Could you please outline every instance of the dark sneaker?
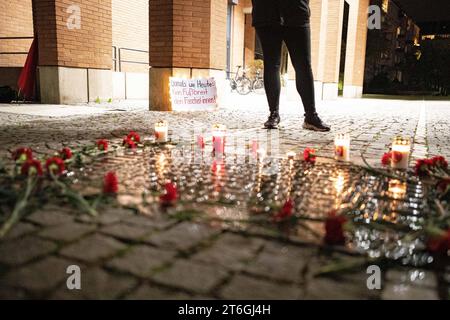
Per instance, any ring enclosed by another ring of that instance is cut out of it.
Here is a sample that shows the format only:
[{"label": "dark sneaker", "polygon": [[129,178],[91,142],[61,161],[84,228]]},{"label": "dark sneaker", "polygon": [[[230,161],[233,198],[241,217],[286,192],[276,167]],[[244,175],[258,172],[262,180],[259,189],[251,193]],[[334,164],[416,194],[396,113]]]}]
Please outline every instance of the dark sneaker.
[{"label": "dark sneaker", "polygon": [[271,112],[269,117],[264,126],[267,129],[278,129],[278,126],[280,122],[280,118],[279,113],[278,111],[274,111],[272,112]]},{"label": "dark sneaker", "polygon": [[317,113],[312,114],[314,115],[309,116],[305,116],[305,121],[303,125],[303,128],[307,130],[317,131],[322,132],[327,132],[331,130],[331,127],[324,123],[322,121],[317,114]]}]

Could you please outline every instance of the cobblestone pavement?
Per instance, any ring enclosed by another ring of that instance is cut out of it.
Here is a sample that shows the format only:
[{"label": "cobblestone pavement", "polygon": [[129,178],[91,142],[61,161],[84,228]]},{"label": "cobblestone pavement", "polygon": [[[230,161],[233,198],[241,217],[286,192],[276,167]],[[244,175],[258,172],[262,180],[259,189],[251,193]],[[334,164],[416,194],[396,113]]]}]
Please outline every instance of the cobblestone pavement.
[{"label": "cobblestone pavement", "polygon": [[[138,215],[135,210],[112,206],[103,209],[97,219],[77,213],[73,208],[50,202],[22,220],[0,244],[0,299],[42,298],[47,299],[345,299],[445,299],[449,296],[450,268],[438,273],[428,269],[395,267],[383,270],[382,290],[368,290],[366,269],[361,269],[331,277],[314,277],[315,270],[341,258],[351,262],[361,258],[352,250],[329,251],[318,245],[317,241],[304,235],[298,238],[274,237],[262,230],[170,218],[168,214],[151,205]],[[370,163],[379,165],[381,154],[387,150],[394,135],[410,135],[414,139],[413,159],[440,154],[450,158],[450,102],[375,100],[358,100],[340,100],[324,103],[319,110],[324,119],[334,127],[331,133],[314,133],[301,130],[301,113],[292,103],[282,110],[282,127],[279,133],[281,154],[291,150],[300,151],[307,147],[317,148],[319,155],[328,156],[332,153],[335,133],[349,133],[352,138],[352,162],[362,164],[359,150],[363,150]],[[19,146],[31,146],[38,155],[52,154],[63,145],[79,148],[100,138],[119,139],[131,130],[136,130],[144,136],[151,131],[154,122],[163,119],[169,121],[173,138],[189,146],[192,136],[192,129],[209,131],[213,123],[223,123],[238,137],[247,136],[251,139],[262,132],[261,126],[267,115],[262,103],[244,99],[240,104],[213,112],[189,113],[161,113],[145,111],[63,118],[52,118],[0,113],[0,158],[9,158],[9,151]],[[160,179],[157,165],[143,166],[145,162],[123,156],[127,160],[107,165],[136,168],[119,174],[123,183],[119,199],[121,203],[133,202],[136,194],[133,190]],[[229,196],[245,198],[245,171],[230,172],[227,182]],[[82,291],[69,291],[66,286],[67,265],[80,265],[82,272]],[[205,208],[209,215],[240,217],[245,214],[241,206],[225,205]],[[316,188],[312,184],[309,193],[300,195],[322,202],[333,199],[333,193]],[[335,165],[325,160],[319,167],[319,176]],[[351,166],[342,166],[344,177],[356,175]],[[303,203],[312,214],[315,200]],[[420,186],[414,186],[414,194],[420,201]],[[211,190],[204,191],[214,194],[214,179],[201,185],[212,184]],[[189,190],[189,181],[181,181],[184,190]],[[177,170],[188,170],[193,167],[179,166]],[[199,197],[199,193],[192,193],[191,198]],[[142,179],[136,176],[136,172],[143,175]],[[301,180],[307,185],[311,181]]]}]

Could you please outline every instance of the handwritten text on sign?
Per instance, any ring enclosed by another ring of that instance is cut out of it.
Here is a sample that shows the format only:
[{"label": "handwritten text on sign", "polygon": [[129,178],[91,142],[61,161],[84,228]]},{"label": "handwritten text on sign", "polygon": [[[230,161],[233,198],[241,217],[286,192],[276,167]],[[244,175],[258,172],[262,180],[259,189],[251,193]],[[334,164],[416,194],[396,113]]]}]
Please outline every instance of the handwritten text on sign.
[{"label": "handwritten text on sign", "polygon": [[217,89],[215,79],[211,78],[185,79],[172,77],[170,80],[170,90],[172,105],[172,109],[176,111],[178,110],[209,109],[217,107]]}]

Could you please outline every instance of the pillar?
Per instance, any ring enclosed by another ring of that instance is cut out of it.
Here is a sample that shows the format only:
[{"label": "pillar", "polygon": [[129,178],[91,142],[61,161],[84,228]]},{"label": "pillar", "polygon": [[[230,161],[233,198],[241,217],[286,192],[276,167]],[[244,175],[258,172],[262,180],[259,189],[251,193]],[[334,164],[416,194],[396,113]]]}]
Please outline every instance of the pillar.
[{"label": "pillar", "polygon": [[326,37],[325,52],[323,58],[324,58],[323,69],[323,100],[336,99],[338,95],[338,91],[339,73],[341,57],[342,34],[344,13],[344,4],[345,0],[325,0],[322,2],[328,2],[326,25],[326,36],[322,34],[322,37]]},{"label": "pillar", "polygon": [[149,20],[150,44],[150,110],[171,111],[170,95],[168,83],[171,76],[186,77],[215,76],[219,89],[224,86],[219,83],[225,80],[226,58],[226,40],[227,7],[228,1],[220,0],[187,1],[183,0],[152,0],[149,4],[150,16]]},{"label": "pillar", "polygon": [[111,0],[78,0],[75,4],[64,0],[33,0],[34,24],[39,43],[39,66],[38,70],[39,76],[41,99],[42,103],[66,104],[77,103],[85,103],[89,101],[112,99],[112,39]]},{"label": "pillar", "polygon": [[344,89],[343,96],[349,98],[357,98],[362,97],[364,76],[367,33],[367,25],[369,0],[347,0],[350,5],[349,19],[346,60],[344,80]]}]

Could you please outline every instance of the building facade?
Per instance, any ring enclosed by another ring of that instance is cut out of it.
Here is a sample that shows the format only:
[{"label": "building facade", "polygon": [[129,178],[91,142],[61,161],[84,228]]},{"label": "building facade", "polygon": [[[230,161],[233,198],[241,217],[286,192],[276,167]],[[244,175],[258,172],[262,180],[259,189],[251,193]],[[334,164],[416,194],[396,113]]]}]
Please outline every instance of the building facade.
[{"label": "building facade", "polygon": [[[230,91],[225,80],[238,65],[248,66],[261,55],[255,33],[251,25],[251,0],[206,0],[198,1],[176,0],[77,0],[76,5],[64,0],[11,0],[3,3],[0,13],[0,51],[7,54],[0,54],[0,68],[10,84],[14,84],[14,76],[23,64],[26,55],[15,53],[26,52],[33,36],[38,38],[39,54],[38,80],[41,103],[74,103],[108,99],[150,99],[150,108],[154,110],[171,110],[168,82],[170,76],[195,77],[212,76],[216,78],[219,90],[219,99]],[[335,99],[338,94],[339,75],[343,74],[343,97],[360,97],[363,89],[369,0],[310,0],[311,9],[312,47],[313,69],[318,99]],[[291,86],[296,76],[287,57],[285,70]],[[77,14],[80,21],[79,28],[69,27],[69,23],[77,20]],[[341,50],[345,40],[345,53]],[[0,78],[2,86],[7,81]],[[344,24],[347,28],[343,38]],[[344,15],[344,7],[349,13]]]}]

